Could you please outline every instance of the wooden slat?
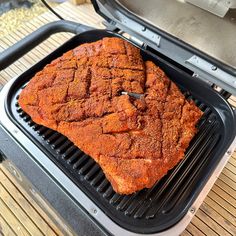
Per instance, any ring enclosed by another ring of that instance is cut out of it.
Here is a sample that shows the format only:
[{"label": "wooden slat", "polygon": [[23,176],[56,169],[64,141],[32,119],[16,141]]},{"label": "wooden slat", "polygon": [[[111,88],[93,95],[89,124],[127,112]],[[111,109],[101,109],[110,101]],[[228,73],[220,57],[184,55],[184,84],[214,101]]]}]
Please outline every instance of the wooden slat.
[{"label": "wooden slat", "polygon": [[[236,235],[236,227],[233,225],[228,221],[226,222],[225,218],[223,217],[216,211],[212,208],[211,207],[211,206],[204,202],[201,206],[201,210],[217,224],[218,227],[218,225],[220,226],[230,234],[232,235]],[[217,232],[219,233],[218,229]],[[225,235],[224,233],[223,235]]]},{"label": "wooden slat", "polygon": [[14,230],[17,235],[22,235],[27,236],[31,235],[29,233],[19,221],[7,206],[1,198],[0,199],[0,203],[1,215],[8,224],[9,225],[10,225],[13,230],[14,228]]},{"label": "wooden slat", "polygon": [[197,216],[201,221],[206,222],[207,222],[207,226],[213,231],[217,234],[219,235],[230,236],[230,233],[225,230],[222,226],[218,224],[211,218],[200,208],[197,212],[196,214],[196,218]]},{"label": "wooden slat", "polygon": [[219,203],[215,201],[209,197],[205,197],[207,198],[203,201],[207,204],[219,214],[225,219],[225,222],[231,224],[235,227],[236,227],[236,220],[235,216],[230,213]]},{"label": "wooden slat", "polygon": [[191,222],[195,227],[199,229],[199,231],[204,232],[205,235],[218,236],[218,234],[211,229],[207,224],[209,222],[204,222],[204,221],[195,216],[192,220]]},{"label": "wooden slat", "polygon": [[214,185],[212,189],[212,191],[219,195],[220,197],[224,199],[235,208],[235,213],[236,211],[236,200],[225,191],[220,188],[216,185]]},{"label": "wooden slat", "polygon": [[233,177],[234,175],[233,179],[236,179],[236,173],[235,175],[236,171],[236,167],[234,166],[229,162],[228,162],[225,167],[232,172]]},{"label": "wooden slat", "polygon": [[[32,206],[35,210],[41,217],[49,226],[58,236],[63,236],[62,232],[58,229],[57,224],[55,224],[52,220],[37,204],[32,198],[25,190],[26,189],[22,188],[13,176],[9,172],[4,166],[0,166],[1,170],[7,177],[18,189],[18,190],[22,195]],[[57,216],[51,213],[52,216],[56,219],[57,219]]]},{"label": "wooden slat", "polygon": [[[63,236],[62,232],[59,230],[57,226],[48,216],[36,203],[29,195],[19,184],[13,176],[9,172],[5,167],[0,165],[0,168],[1,170],[4,174],[12,183],[18,190],[19,192],[25,199],[35,210],[41,218],[56,234],[56,235]],[[17,197],[19,201],[21,200]]]},{"label": "wooden slat", "polygon": [[236,159],[236,153],[235,151],[232,155],[233,158]]},{"label": "wooden slat", "polygon": [[[230,158],[229,163],[234,166],[235,169],[236,167],[236,159]],[[235,171],[234,172],[235,174]]]},{"label": "wooden slat", "polygon": [[[12,200],[11,198],[13,198],[16,203],[24,210],[28,212],[25,212],[32,221],[39,229],[43,229],[45,235],[51,235],[53,236],[57,234],[52,230],[52,229],[44,220],[41,216],[35,209],[31,204],[29,201],[27,201],[25,197],[21,194],[19,190],[8,178],[0,169],[0,175],[1,183],[5,189],[5,192],[7,188],[7,190],[11,196],[9,199],[4,200],[5,202],[8,201]],[[7,196],[6,191],[4,196]],[[36,232],[38,231],[33,231]],[[0,187],[1,189],[1,185]]]},{"label": "wooden slat", "polygon": [[236,182],[235,175],[229,170],[225,167],[223,170],[221,175],[220,178],[226,180],[227,177],[227,181],[232,188],[236,190]]},{"label": "wooden slat", "polygon": [[226,184],[231,188],[234,190],[236,190],[236,183],[231,180],[230,178],[223,174],[221,174],[219,178],[220,180]]},{"label": "wooden slat", "polygon": [[16,236],[15,232],[13,231],[10,225],[8,225],[8,224],[2,216],[0,213],[0,235],[7,236]]},{"label": "wooden slat", "polygon": [[35,235],[35,234],[40,236],[43,235],[43,234],[38,227],[37,227],[26,213],[18,204],[13,198],[8,191],[4,188],[2,184],[0,182],[0,197],[8,207],[15,216],[27,230],[31,235]]},{"label": "wooden slat", "polygon": [[215,185],[219,187],[223,190],[227,192],[229,195],[235,199],[236,199],[236,191],[228,185],[222,181],[222,180],[218,178],[215,184]]},{"label": "wooden slat", "polygon": [[232,100],[236,102],[236,97],[232,95],[230,96],[230,100]]},{"label": "wooden slat", "polygon": [[205,232],[203,232],[193,224],[191,223],[190,223],[185,231],[187,231],[191,233],[191,234],[195,236],[195,235],[199,236],[203,236],[207,235],[203,233]]},{"label": "wooden slat", "polygon": [[192,235],[189,231],[185,230],[181,235],[182,236],[192,236]]},{"label": "wooden slat", "polygon": [[223,198],[213,191],[210,191],[208,195],[208,196],[219,204],[226,210],[235,217],[236,215],[236,209]]}]

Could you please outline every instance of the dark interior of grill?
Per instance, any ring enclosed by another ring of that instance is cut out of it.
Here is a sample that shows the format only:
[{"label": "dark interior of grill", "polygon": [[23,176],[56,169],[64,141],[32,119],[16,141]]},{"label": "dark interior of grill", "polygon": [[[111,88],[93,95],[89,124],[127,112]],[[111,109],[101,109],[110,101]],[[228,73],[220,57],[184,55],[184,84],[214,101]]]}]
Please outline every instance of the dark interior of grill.
[{"label": "dark interior of grill", "polygon": [[90,198],[114,221],[121,226],[131,231],[139,233],[150,233],[159,232],[172,226],[178,222],[186,213],[222,156],[226,151],[234,136],[234,130],[231,128],[234,121],[234,115],[232,109],[228,104],[217,92],[203,84],[201,81],[197,81],[187,73],[150,52],[142,51],[144,59],[150,59],[160,66],[174,82],[176,82],[188,100],[192,98],[204,113],[198,125],[199,131],[192,141],[187,151],[183,160],[163,178],[155,184],[152,188],[143,190],[128,196],[116,194],[100,168],[93,159],[86,155],[75,146],[64,136],[48,128],[35,124],[27,114],[22,111],[17,101],[21,90],[37,71],[41,70],[45,65],[65,52],[83,43],[88,42],[95,41],[103,37],[117,36],[113,33],[99,30],[94,30],[75,37],[59,48],[54,52],[20,76],[13,85],[8,96],[6,107],[8,114],[12,120],[55,164]]}]

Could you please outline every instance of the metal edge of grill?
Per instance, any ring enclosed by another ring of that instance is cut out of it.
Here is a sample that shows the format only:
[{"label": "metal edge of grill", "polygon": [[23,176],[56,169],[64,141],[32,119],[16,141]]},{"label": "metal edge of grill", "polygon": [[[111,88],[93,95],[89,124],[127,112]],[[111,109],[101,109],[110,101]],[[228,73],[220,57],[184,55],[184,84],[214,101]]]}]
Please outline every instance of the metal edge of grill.
[{"label": "metal edge of grill", "polygon": [[[80,163],[76,162],[76,154],[80,155],[70,143],[66,141],[63,137],[43,127],[37,127],[36,125],[36,129],[44,137],[45,141],[49,143],[48,146],[52,145],[52,150],[58,150],[57,157],[60,156],[60,151],[57,148],[58,144],[60,147],[61,143],[59,142],[64,142],[63,147],[60,149],[67,148],[66,152],[71,156],[67,158],[64,152],[64,160],[68,165],[72,165],[72,169],[78,169],[79,165],[84,161],[85,165],[80,168],[80,174],[86,176],[85,180],[89,180],[93,175],[100,172],[99,168],[94,165],[93,161],[89,161],[88,157],[82,156],[80,160]],[[98,192],[103,192],[101,193],[106,195],[102,197],[108,197],[110,204],[117,205],[119,211],[123,208],[119,205],[123,201],[128,205],[127,200],[124,200],[119,196],[113,193],[107,182],[103,180],[100,184],[101,185]],[[138,209],[139,205],[130,207],[130,211],[127,211],[126,216],[132,216],[136,219],[140,219],[147,209],[139,208],[139,211],[134,212],[134,208]],[[32,128],[34,125],[30,120],[30,118],[22,114],[22,120],[26,125],[27,121]],[[179,164],[171,174],[175,173],[175,170],[180,168],[189,158],[185,158],[184,161]],[[152,189],[146,190],[150,196],[154,191],[154,190],[159,183],[157,183]],[[143,203],[144,207],[150,204],[150,202],[147,197]],[[169,212],[171,207],[167,207],[163,212]],[[87,172],[89,167],[92,167],[89,172]],[[135,195],[136,198],[140,193],[140,192]],[[152,197],[156,199],[158,197],[154,196]],[[214,120],[210,125],[214,124]],[[57,136],[60,139],[56,140]],[[98,174],[102,177],[103,178],[102,174]],[[202,106],[201,103],[197,105]],[[158,211],[155,208],[154,211]],[[148,217],[149,220],[152,217]],[[15,107],[19,110],[20,108]],[[213,130],[215,129],[211,129],[211,131]],[[52,143],[56,141],[56,143]],[[191,147],[189,150],[191,151]],[[124,199],[126,198],[128,197],[124,197]],[[217,140],[214,141],[217,142]],[[210,136],[209,139],[210,141]]]}]

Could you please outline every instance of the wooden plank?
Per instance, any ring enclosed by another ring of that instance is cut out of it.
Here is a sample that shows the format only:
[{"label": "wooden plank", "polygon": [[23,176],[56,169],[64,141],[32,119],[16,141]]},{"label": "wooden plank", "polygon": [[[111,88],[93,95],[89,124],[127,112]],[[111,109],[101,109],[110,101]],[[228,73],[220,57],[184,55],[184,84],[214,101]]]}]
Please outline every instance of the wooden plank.
[{"label": "wooden plank", "polygon": [[187,226],[186,230],[187,229],[192,235],[196,236],[194,235],[200,236],[204,236],[205,235],[204,232],[203,232],[194,225],[191,223]]},{"label": "wooden plank", "polygon": [[[51,227],[56,234],[56,235],[63,236],[62,232],[59,230],[57,226],[48,216],[36,203],[31,197],[19,184],[9,171],[3,166],[0,165],[0,168],[1,170],[14,185],[17,186],[18,189],[20,193],[34,208],[45,222]],[[56,220],[56,215],[55,218]]]},{"label": "wooden plank", "polygon": [[217,225],[219,225],[226,230],[229,234],[234,235],[236,235],[236,227],[233,225],[218,213],[218,212],[211,208],[211,206],[204,202],[203,203],[201,206],[201,210],[209,217],[217,223]]},{"label": "wooden plank", "polygon": [[[232,165],[236,168],[236,159],[232,158],[230,158],[229,163]],[[235,171],[234,173],[236,173]]]},{"label": "wooden plank", "polygon": [[230,233],[224,229],[221,225],[218,224],[203,211],[201,209],[201,208],[197,211],[196,216],[197,217],[202,221],[206,223],[208,227],[212,229],[215,233],[219,235],[230,236]]},{"label": "wooden plank", "polygon": [[230,105],[234,107],[235,109],[236,105],[236,102],[232,100],[229,100]]},{"label": "wooden plank", "polygon": [[5,204],[3,200],[0,197],[0,206],[1,212],[5,213],[2,216],[9,226],[10,225],[15,231],[15,232],[17,235],[30,236],[29,232],[28,232],[15,216],[11,211]]},{"label": "wooden plank", "polygon": [[236,159],[236,151],[234,151],[231,157],[232,158]]},{"label": "wooden plank", "polygon": [[209,197],[206,197],[204,201],[207,204],[219,214],[224,218],[225,218],[225,222],[226,224],[228,223],[234,225],[236,228],[236,217],[228,212],[228,211],[223,208],[222,205],[221,205]]},{"label": "wooden plank", "polygon": [[224,199],[214,192],[212,191],[210,191],[208,195],[209,197],[215,201],[220,205],[226,210],[233,216],[235,216],[236,214],[236,209]]},{"label": "wooden plank", "polygon": [[[105,27],[101,25],[101,22],[105,20],[97,14],[94,10],[94,8],[90,5],[92,4],[85,4],[78,7],[74,10],[70,3],[65,3],[63,6],[62,12],[68,20],[69,19],[70,19],[84,24],[93,26],[97,28],[103,28]],[[57,9],[58,12],[60,12],[60,5]]]},{"label": "wooden plank", "polygon": [[[234,183],[236,184],[235,176],[234,173],[232,173],[229,169],[225,168],[224,168],[222,172],[222,175],[224,175],[228,178]],[[234,184],[232,187],[235,186]]]},{"label": "wooden plank", "polygon": [[236,191],[228,185],[224,183],[221,179],[218,178],[215,183],[215,185],[216,185],[222,189],[222,190],[226,191],[229,195],[235,199],[236,199]]},{"label": "wooden plank", "polygon": [[1,85],[5,85],[7,82],[8,81],[6,77],[10,76],[9,75],[5,75],[5,73],[6,72],[2,71],[0,73],[0,83]]},{"label": "wooden plank", "polygon": [[230,99],[236,102],[236,98],[233,94],[232,96],[231,94]]},{"label": "wooden plank", "polygon": [[12,236],[16,235],[15,233],[2,216],[0,213],[0,235],[7,236]]},{"label": "wooden plank", "polygon": [[212,188],[213,193],[214,192],[221,197],[235,208],[236,211],[236,200],[226,192],[220,188],[216,185],[215,184]]},{"label": "wooden plank", "polygon": [[191,222],[196,228],[201,229],[202,233],[203,231],[205,235],[218,236],[218,234],[209,227],[208,226],[208,225],[203,222],[203,221],[196,216],[194,217],[193,218]]},{"label": "wooden plank", "polygon": [[229,162],[228,162],[225,167],[226,168],[231,171],[233,175],[232,176],[234,177],[232,177],[235,181],[236,179],[236,167]]},{"label": "wooden plank", "polygon": [[42,231],[37,227],[26,213],[18,204],[12,197],[9,192],[5,189],[1,183],[0,184],[0,196],[1,198],[15,216],[27,230],[31,235],[43,235]]},{"label": "wooden plank", "polygon": [[181,234],[180,236],[192,236],[192,234],[186,230],[184,230]]},{"label": "wooden plank", "polygon": [[44,220],[41,216],[35,209],[28,200],[26,200],[19,190],[8,178],[0,169],[0,175],[1,183],[6,190],[7,188],[7,190],[18,204],[24,210],[28,216],[34,223],[39,229],[43,229],[43,232],[44,234],[53,236],[57,234],[52,230],[52,229]]},{"label": "wooden plank", "polygon": [[219,177],[220,181],[221,180],[233,189],[236,190],[236,182],[235,182],[222,172],[220,176]]}]

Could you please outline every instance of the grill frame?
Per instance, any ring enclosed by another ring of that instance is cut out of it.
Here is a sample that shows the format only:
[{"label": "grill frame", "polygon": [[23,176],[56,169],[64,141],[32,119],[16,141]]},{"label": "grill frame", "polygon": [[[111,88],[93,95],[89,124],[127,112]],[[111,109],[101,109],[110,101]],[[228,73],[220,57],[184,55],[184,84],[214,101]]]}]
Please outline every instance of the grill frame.
[{"label": "grill frame", "polygon": [[[57,57],[57,53],[61,52],[62,49],[63,51],[63,46],[65,49],[65,45],[62,46],[62,47],[58,49],[40,62],[38,63],[27,72],[26,72],[17,79],[16,78],[15,85],[14,83],[11,87],[11,90],[15,87],[16,86],[13,86],[18,84],[20,79],[23,80],[26,78],[27,73],[29,73],[39,67],[40,67],[48,61],[49,61]],[[208,91],[209,89],[207,86],[199,81],[195,81],[196,83],[197,84],[205,88],[204,90]],[[98,30],[97,30],[93,32],[97,32],[100,36],[104,37],[104,31]],[[228,141],[228,145],[231,143],[234,137],[233,135],[230,137]],[[81,34],[80,36],[76,36],[67,43],[65,44],[70,44],[76,37],[80,37],[81,39]],[[223,101],[224,101],[224,99],[214,92],[219,99]],[[9,105],[6,98],[5,103],[5,108],[9,106]],[[189,77],[190,81],[189,83],[191,83],[193,79],[189,76],[185,75],[187,77]],[[209,101],[214,98],[212,98],[208,100],[209,104],[212,102],[214,103],[214,101]],[[232,134],[233,134],[235,134],[235,127],[234,130],[231,130]],[[111,36],[115,36],[115,34],[111,32],[110,31]],[[189,207],[186,208],[185,215],[188,210]],[[222,148],[221,152],[223,153],[225,152]],[[233,117],[234,115],[234,114],[232,110],[231,110],[232,114]],[[11,92],[13,91],[10,91],[8,95],[10,96]],[[201,183],[201,184],[203,188],[204,183]],[[225,145],[225,150],[227,150],[227,148]],[[198,89],[195,89],[200,91],[199,87]],[[11,114],[7,114],[11,116],[13,115]],[[208,174],[209,176],[210,174],[210,170]],[[229,105],[229,109],[231,109],[230,106]],[[213,167],[211,171],[212,173],[213,169]],[[153,232],[155,231],[151,232],[149,233],[155,233]],[[13,119],[12,122],[15,122]],[[40,66],[37,64],[41,64]],[[194,200],[195,199],[193,199],[192,204]],[[86,34],[87,33],[83,34],[86,35]],[[141,233],[140,231],[139,233]],[[25,78],[24,77],[25,75]],[[212,91],[211,92],[212,94]],[[8,96],[7,97],[8,99]]]}]

